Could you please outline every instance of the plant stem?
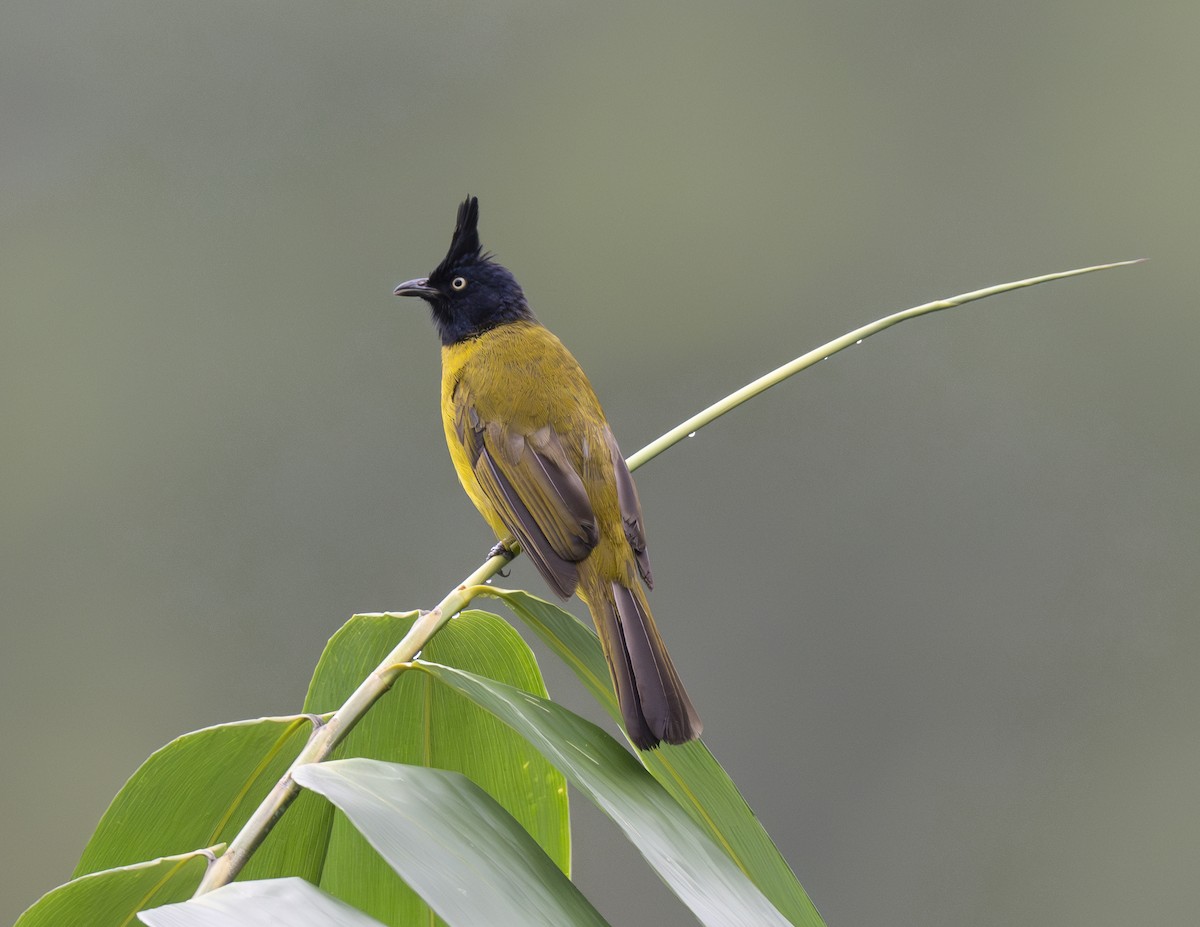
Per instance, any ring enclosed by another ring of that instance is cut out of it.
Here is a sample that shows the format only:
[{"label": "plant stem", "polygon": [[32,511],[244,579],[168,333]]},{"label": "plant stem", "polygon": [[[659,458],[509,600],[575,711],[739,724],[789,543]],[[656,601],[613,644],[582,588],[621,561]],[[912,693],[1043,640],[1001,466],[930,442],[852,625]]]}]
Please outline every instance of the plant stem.
[{"label": "plant stem", "polygon": [[301,790],[291,776],[298,766],[325,760],[378,698],[387,692],[432,636],[452,617],[468,605],[482,583],[503,567],[509,558],[496,555],[487,561],[453,590],[432,610],[421,615],[399,643],[326,722],[314,731],[287,771],[243,826],[226,851],[209,866],[194,896],[199,896],[233,880]]},{"label": "plant stem", "polygon": [[900,322],[1002,293],[1047,282],[1113,268],[1142,263],[1144,258],[1087,267],[1049,274],[985,288],[903,310],[857,329],[803,355],[750,383],[678,425],[628,458],[627,463],[632,472],[664,451],[716,419],[769,388],[822,360]]}]

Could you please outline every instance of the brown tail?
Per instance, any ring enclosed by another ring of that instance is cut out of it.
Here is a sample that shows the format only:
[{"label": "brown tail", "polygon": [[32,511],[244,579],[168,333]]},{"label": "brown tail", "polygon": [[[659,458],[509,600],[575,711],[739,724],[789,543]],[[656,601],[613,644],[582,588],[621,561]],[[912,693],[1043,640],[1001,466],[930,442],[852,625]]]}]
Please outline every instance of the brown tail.
[{"label": "brown tail", "polygon": [[630,588],[617,581],[608,581],[581,570],[580,595],[589,606],[607,659],[628,735],[639,749],[652,749],[662,742],[680,744],[699,737],[702,724],[683,687],[656,627],[640,584]]}]

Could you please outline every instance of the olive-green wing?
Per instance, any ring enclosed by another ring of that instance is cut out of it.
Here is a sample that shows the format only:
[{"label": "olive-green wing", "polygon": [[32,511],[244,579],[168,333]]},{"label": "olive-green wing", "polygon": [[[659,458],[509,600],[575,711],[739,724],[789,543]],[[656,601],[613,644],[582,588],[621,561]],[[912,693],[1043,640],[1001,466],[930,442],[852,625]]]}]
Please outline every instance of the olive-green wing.
[{"label": "olive-green wing", "polygon": [[596,518],[582,480],[571,462],[559,435],[547,425],[526,435],[499,423],[482,420],[467,395],[456,410],[456,431],[471,459],[479,488],[555,592],[569,598],[578,584],[578,563],[588,556],[600,539]]}]

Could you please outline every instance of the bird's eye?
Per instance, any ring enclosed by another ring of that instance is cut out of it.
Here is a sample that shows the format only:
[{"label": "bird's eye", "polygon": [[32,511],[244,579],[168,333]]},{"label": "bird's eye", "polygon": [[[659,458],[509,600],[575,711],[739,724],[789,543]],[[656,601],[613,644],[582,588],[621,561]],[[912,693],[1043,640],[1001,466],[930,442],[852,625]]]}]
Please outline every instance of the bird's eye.
[{"label": "bird's eye", "polygon": [[467,285],[466,277],[458,276],[451,281],[451,287],[456,291],[461,291],[465,289]]}]

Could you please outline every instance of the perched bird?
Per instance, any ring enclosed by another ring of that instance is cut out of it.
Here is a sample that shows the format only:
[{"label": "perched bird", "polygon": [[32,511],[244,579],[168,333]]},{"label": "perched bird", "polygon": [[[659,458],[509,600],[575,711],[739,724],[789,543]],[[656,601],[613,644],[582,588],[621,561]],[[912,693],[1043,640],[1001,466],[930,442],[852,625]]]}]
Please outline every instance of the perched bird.
[{"label": "perched bird", "polygon": [[554,335],[537,321],[513,275],[482,250],[478,233],[479,201],[471,196],[460,205],[448,254],[429,276],[400,283],[394,295],[419,297],[428,303],[442,346],[441,413],[451,457],[463,488],[501,541],[514,537],[553,590],[564,599],[577,592],[592,614],[611,672],[627,732],[635,745],[648,750],[663,742],[678,744],[697,738],[703,729],[655,626],[639,577],[652,586],[640,504],[635,485],[593,390],[577,361]]}]

